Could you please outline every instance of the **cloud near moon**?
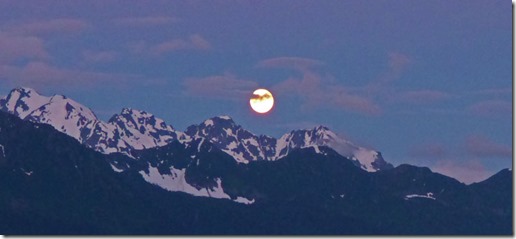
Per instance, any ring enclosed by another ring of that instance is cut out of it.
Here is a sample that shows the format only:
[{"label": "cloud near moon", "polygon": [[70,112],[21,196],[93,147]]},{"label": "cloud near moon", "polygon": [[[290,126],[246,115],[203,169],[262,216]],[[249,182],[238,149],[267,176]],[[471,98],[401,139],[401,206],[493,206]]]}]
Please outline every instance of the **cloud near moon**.
[{"label": "cloud near moon", "polygon": [[250,98],[249,102],[252,109],[256,112],[261,114],[269,112],[272,108],[274,104],[274,99],[272,95],[268,90],[264,89],[258,89],[253,92],[253,96]]},{"label": "cloud near moon", "polygon": [[257,100],[260,101],[272,98],[272,95],[267,94],[263,95],[258,95],[260,94],[253,93],[253,97],[251,99]]}]

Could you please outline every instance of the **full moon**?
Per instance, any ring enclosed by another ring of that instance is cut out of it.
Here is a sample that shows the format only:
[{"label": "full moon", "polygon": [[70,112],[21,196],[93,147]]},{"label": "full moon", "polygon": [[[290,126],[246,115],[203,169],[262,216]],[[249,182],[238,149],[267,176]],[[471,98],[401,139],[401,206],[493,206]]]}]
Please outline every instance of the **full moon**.
[{"label": "full moon", "polygon": [[253,96],[251,97],[249,102],[251,107],[255,112],[263,114],[269,112],[272,108],[274,104],[274,99],[272,95],[268,90],[264,89],[258,89],[253,92]]}]

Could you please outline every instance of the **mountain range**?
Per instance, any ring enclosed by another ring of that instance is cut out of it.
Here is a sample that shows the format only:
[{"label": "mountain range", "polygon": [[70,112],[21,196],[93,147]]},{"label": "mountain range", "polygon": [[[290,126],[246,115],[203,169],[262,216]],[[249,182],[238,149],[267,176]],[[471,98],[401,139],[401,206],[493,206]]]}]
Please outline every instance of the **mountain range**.
[{"label": "mountain range", "polygon": [[285,156],[293,149],[314,146],[329,146],[337,150],[340,154],[353,159],[359,167],[370,172],[393,167],[386,163],[379,152],[354,145],[353,143],[339,137],[326,127],[322,126],[307,130],[298,130],[285,134],[279,139],[263,135],[257,136],[238,125],[228,116],[221,116],[208,119],[199,124],[188,127],[185,132],[181,132],[168,125],[161,119],[147,112],[128,108],[124,108],[120,114],[114,114],[107,123],[99,120],[92,110],[62,95],[55,95],[51,97],[43,96],[31,88],[16,88],[0,101],[0,110],[13,114],[21,118],[32,122],[48,124],[60,131],[76,139],[81,143],[102,153],[122,152],[130,156],[132,151],[166,145],[175,140],[188,144],[193,139],[203,138],[216,145],[220,149],[230,155],[239,163],[262,160],[273,161]]},{"label": "mountain range", "polygon": [[144,111],[125,108],[106,122],[99,120],[92,110],[64,96],[46,97],[29,88],[16,88],[0,101],[0,191],[0,232],[7,234],[98,234],[121,235],[145,234],[232,235],[503,235],[512,234],[512,170],[504,169],[483,182],[466,185],[452,178],[433,172],[429,169],[405,164],[394,167],[383,159],[380,152],[356,145],[323,126],[286,133],[278,139],[263,135],[256,135],[239,126],[228,116],[214,117],[180,131],[151,114]]},{"label": "mountain range", "polygon": [[[284,158],[291,150],[308,147],[329,146],[337,150],[340,154],[353,160],[354,164],[363,169],[371,172],[393,167],[384,160],[379,152],[354,145],[353,143],[341,138],[324,126],[319,126],[312,129],[292,131],[284,135],[279,139],[263,135],[257,136],[238,125],[228,116],[222,116],[210,118],[199,124],[190,126],[183,132],[177,130],[152,114],[142,111],[128,108],[124,108],[120,114],[115,114],[106,122],[101,121],[89,108],[61,95],[43,96],[33,89],[27,88],[16,88],[0,101],[0,110],[10,113],[24,120],[36,123],[48,124],[55,129],[72,137],[86,146],[104,154],[121,153],[134,158],[137,150],[147,149],[166,145],[174,141],[178,141],[186,147],[203,144],[204,140],[212,143],[215,147],[233,157],[236,162],[245,164],[254,161],[272,161]],[[148,181],[172,190],[177,190],[197,195],[208,196],[196,192],[189,187],[176,187],[172,189],[165,184],[173,184],[177,180],[182,180],[184,172],[171,171],[180,176],[157,181],[152,177],[154,171],[150,169],[151,174],[144,177]],[[112,163],[113,170],[120,172],[126,169],[116,163]]]}]

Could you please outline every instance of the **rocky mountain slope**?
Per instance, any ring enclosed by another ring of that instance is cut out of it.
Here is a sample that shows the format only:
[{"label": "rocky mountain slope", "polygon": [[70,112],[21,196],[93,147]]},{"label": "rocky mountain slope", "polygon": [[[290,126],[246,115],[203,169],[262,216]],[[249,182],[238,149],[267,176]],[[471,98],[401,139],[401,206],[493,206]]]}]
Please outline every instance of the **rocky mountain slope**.
[{"label": "rocky mountain slope", "polygon": [[[324,146],[312,146],[293,150],[281,160],[240,163],[208,141],[199,139],[189,146],[176,141],[165,146],[133,151],[135,158],[121,153],[102,154],[80,144],[77,140],[58,131],[49,125],[23,121],[12,115],[0,112],[0,233],[8,235],[269,235],[512,235],[512,171],[503,170],[483,182],[467,185],[424,168],[407,165],[371,173],[361,169],[331,148]],[[175,189],[183,187],[203,195],[193,196]],[[119,174],[111,169],[112,165],[125,166]],[[162,178],[180,179],[164,186]]]},{"label": "rocky mountain slope", "polygon": [[334,149],[343,156],[352,159],[358,167],[370,172],[392,168],[391,164],[387,163],[377,151],[358,146],[340,137],[331,131],[327,127],[321,126],[305,130],[295,130],[284,135],[279,139],[263,135],[257,136],[238,125],[228,116],[221,116],[208,119],[199,124],[188,127],[184,133],[173,128],[162,120],[147,112],[128,108],[124,108],[120,114],[116,114],[107,122],[102,121],[88,108],[64,96],[58,95],[46,97],[29,88],[15,88],[6,97],[0,100],[0,110],[13,114],[23,119],[39,123],[49,124],[57,130],[70,136],[89,147],[105,154],[119,152],[131,156],[133,151],[167,145],[176,140],[186,145],[194,139],[203,139],[209,141],[224,152],[230,155],[239,163],[246,163],[263,160],[270,161],[281,159],[293,150],[313,146],[328,146]]}]

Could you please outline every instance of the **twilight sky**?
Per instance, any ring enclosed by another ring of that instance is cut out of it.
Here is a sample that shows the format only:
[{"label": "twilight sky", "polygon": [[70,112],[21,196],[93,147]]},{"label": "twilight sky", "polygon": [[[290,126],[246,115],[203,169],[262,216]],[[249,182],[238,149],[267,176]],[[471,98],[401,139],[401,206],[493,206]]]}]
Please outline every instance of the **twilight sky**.
[{"label": "twilight sky", "polygon": [[[395,165],[406,163],[426,167],[468,183],[482,180],[504,168],[512,168],[512,7],[509,1],[494,0],[372,1],[349,0],[263,1],[121,1],[101,0],[79,1],[0,1],[0,95],[6,95],[14,86],[32,87],[44,95],[63,94],[89,107],[104,121],[125,107],[145,110],[161,118],[180,131],[216,115],[230,115],[237,123],[254,133],[278,137],[291,130],[323,125],[358,144],[381,151],[385,159]],[[248,99],[257,87],[267,87],[275,96],[276,104],[271,113],[261,117],[249,109]]]}]

